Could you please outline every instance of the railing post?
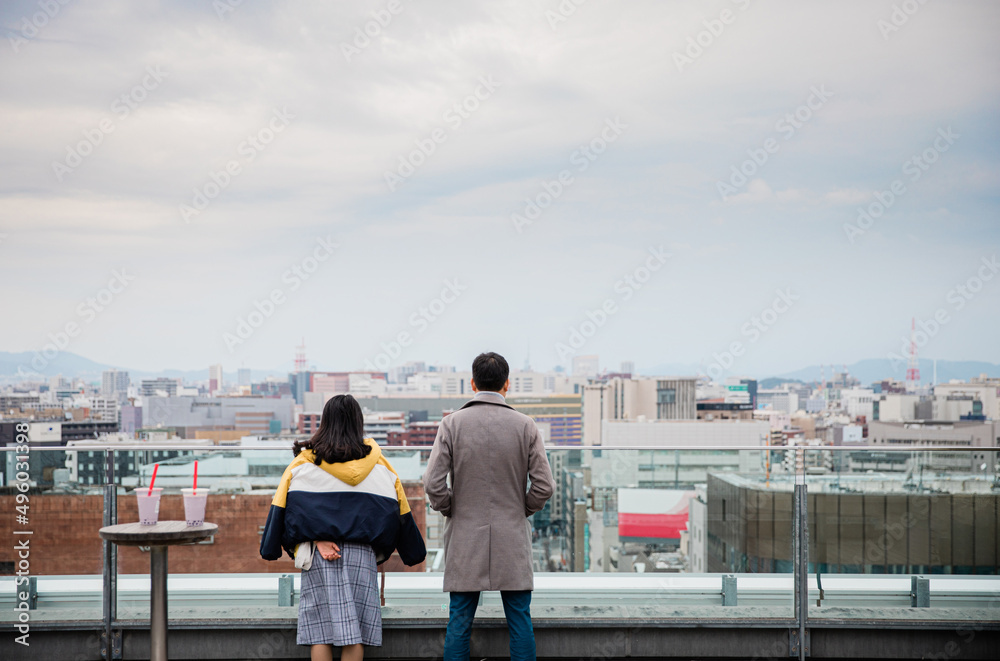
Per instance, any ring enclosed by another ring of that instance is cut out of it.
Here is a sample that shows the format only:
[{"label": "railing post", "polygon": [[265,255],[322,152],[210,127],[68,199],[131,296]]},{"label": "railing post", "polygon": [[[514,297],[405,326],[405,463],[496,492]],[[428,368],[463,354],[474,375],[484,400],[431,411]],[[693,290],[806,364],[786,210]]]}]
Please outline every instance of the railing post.
[{"label": "railing post", "polygon": [[278,607],[289,607],[293,605],[294,581],[294,576],[290,574],[284,574],[279,577],[278,602]]},{"label": "railing post", "polygon": [[722,578],[722,606],[736,606],[738,602],[737,579],[737,575],[724,575]]},{"label": "railing post", "polygon": [[930,604],[929,579],[919,576],[911,576],[911,590],[910,594],[911,602],[911,607],[929,608]]},{"label": "railing post", "polygon": [[[797,646],[798,658],[802,661],[808,656],[807,622],[808,616],[808,532],[807,489],[804,473],[797,473],[793,497],[793,564],[794,606],[798,635]],[[800,449],[795,449],[796,454],[804,451]]]},{"label": "railing post", "polygon": [[37,577],[33,576],[28,578],[28,601],[27,601],[29,610],[33,610],[37,609],[37,600],[38,596],[37,587]]},{"label": "railing post", "polygon": [[[111,542],[104,539],[102,553],[103,591],[103,619],[104,629],[102,637],[102,657],[108,661],[120,657],[120,645],[116,644],[113,628],[116,619],[117,603],[117,546]],[[105,456],[105,485],[103,497],[103,527],[117,524],[117,510],[115,476],[115,451],[107,447],[104,452]]]}]

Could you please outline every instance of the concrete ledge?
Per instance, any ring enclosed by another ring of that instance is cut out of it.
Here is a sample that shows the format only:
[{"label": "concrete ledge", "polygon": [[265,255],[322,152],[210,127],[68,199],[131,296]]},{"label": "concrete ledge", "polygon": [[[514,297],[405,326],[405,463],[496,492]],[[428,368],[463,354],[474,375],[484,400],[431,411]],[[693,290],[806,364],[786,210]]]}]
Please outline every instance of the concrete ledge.
[{"label": "concrete ledge", "polygon": [[[539,659],[648,659],[787,659],[793,622],[740,618],[725,620],[691,618],[683,618],[540,618],[535,621]],[[880,619],[850,621],[840,618],[810,621],[810,659],[885,659],[994,659],[1000,646],[1000,620],[964,619],[959,621],[943,619],[957,609],[899,609],[920,612],[920,618],[906,621],[883,619],[894,614],[882,612]],[[171,619],[169,630],[169,658],[178,660],[308,659],[308,648],[297,645],[294,613],[292,608],[269,609],[272,619],[243,618],[187,620]],[[100,622],[32,622],[29,648],[13,643],[14,632],[11,624],[0,625],[0,658],[11,661],[43,659],[94,660],[102,659]],[[384,647],[366,650],[367,659],[429,659],[442,657],[445,617],[392,617],[385,620]],[[501,617],[477,618],[471,641],[474,658],[504,658],[508,655],[506,626]],[[149,639],[148,621],[119,621],[124,659],[148,659]],[[996,610],[979,612],[959,611],[968,618],[996,618]]]},{"label": "concrete ledge", "polygon": [[[621,659],[788,659],[789,629],[687,628],[652,628],[632,629],[592,627],[555,627],[536,630],[538,659],[599,659],[610,661]],[[955,630],[861,630],[839,629],[810,629],[812,659],[996,659],[995,650],[1000,648],[1000,635],[996,630],[960,633]],[[248,629],[170,629],[169,654],[172,660],[309,659],[309,649],[295,644],[295,628],[256,628]],[[8,636],[0,647],[0,654],[6,660],[63,659],[77,661],[100,661],[100,635],[95,631],[51,631],[32,634],[30,649],[14,644]],[[385,629],[383,648],[367,648],[365,658],[411,660],[441,658],[445,630],[425,627],[416,629]],[[476,627],[471,638],[473,659],[508,657],[508,639],[505,629]],[[149,658],[149,630],[122,630],[123,659],[144,660]]]},{"label": "concrete ledge", "polygon": [[[743,606],[725,607],[719,606],[596,605],[532,607],[535,629],[598,626],[604,628],[692,627],[703,628],[786,628],[796,626],[790,608]],[[921,608],[900,607],[810,608],[809,626],[813,628],[900,629],[928,627],[942,629],[977,626],[985,630],[1000,630],[1000,608],[937,607]],[[221,629],[241,626],[296,627],[298,607],[259,606],[227,607],[181,607],[169,605],[169,624],[171,629]],[[32,630],[43,631],[87,629],[102,626],[100,612],[92,608],[58,608],[30,610]],[[385,629],[440,628],[447,623],[447,612],[439,606],[386,606],[381,610]],[[148,628],[149,610],[146,605],[119,609],[115,628],[132,629]],[[476,626],[489,628],[506,626],[501,606],[483,605],[477,611]],[[12,609],[0,612],[0,632],[13,632],[18,612]]]}]

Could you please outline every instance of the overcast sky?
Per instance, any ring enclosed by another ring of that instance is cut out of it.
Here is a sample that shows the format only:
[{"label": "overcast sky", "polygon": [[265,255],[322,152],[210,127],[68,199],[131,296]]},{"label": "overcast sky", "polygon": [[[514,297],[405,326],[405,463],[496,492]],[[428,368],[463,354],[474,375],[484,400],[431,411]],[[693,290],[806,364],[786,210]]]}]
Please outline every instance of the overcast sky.
[{"label": "overcast sky", "polygon": [[[510,2],[242,2],[148,2],[53,1],[47,17],[36,1],[0,4],[0,275],[3,309],[0,351],[36,350],[75,323],[66,349],[103,363],[143,370],[290,366],[296,344],[304,337],[310,364],[344,370],[416,360],[465,366],[481,350],[498,350],[519,368],[529,347],[535,369],[569,363],[569,352],[600,355],[602,366],[725,363],[723,352],[740,342],[732,370],[762,376],[821,362],[840,364],[899,352],[913,317],[929,321],[921,358],[1000,361],[1000,275],[988,264],[1000,254],[1000,2],[929,2],[907,16],[889,0],[830,1],[583,2]],[[380,359],[402,332],[410,343]]]}]

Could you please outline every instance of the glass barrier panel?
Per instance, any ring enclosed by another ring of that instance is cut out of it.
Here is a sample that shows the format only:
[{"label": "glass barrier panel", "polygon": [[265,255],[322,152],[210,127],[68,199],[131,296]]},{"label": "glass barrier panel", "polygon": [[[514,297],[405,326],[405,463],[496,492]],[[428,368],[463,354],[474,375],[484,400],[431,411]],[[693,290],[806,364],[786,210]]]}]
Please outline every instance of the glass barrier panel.
[{"label": "glass barrier panel", "polygon": [[[796,475],[802,475],[808,488],[809,609],[811,617],[872,617],[872,608],[896,618],[927,617],[936,607],[960,608],[979,618],[1000,612],[1000,516],[997,450],[896,451],[877,449],[773,447],[753,450],[558,448],[548,450],[556,491],[544,509],[530,518],[538,604],[643,607],[647,617],[707,616],[712,617],[792,617],[793,494]],[[277,482],[291,458],[291,450],[217,447],[114,451],[118,522],[138,521],[136,489],[148,489],[154,466],[159,465],[156,486],[162,488],[159,520],[185,520],[181,488],[193,485],[194,461],[199,461],[199,487],[209,491],[206,520],[220,526],[213,540],[169,549],[171,617],[205,617],[206,610],[230,605],[234,616],[278,603],[282,575],[292,576],[291,607],[296,606],[300,577],[290,557],[269,563],[258,556],[261,532]],[[104,449],[32,449],[27,464],[32,486],[19,503],[16,488],[0,494],[11,515],[12,533],[27,533],[29,575],[37,580],[37,618],[95,620],[101,617],[102,544],[96,533],[103,521]],[[387,584],[388,606],[441,608],[447,603],[439,582],[447,560],[443,553],[444,519],[427,506],[421,485],[428,449],[384,448],[401,477],[429,550],[425,563],[404,573],[397,557]],[[149,548],[118,547],[118,619],[148,618]],[[19,553],[13,546],[0,555],[0,578],[10,584],[3,597],[14,605]],[[5,482],[10,488],[17,480],[19,458],[12,449],[4,449]],[[497,595],[485,595],[484,606],[499,605]],[[755,607],[749,616],[738,607]]]},{"label": "glass barrier panel", "polygon": [[901,619],[926,617],[939,607],[964,608],[973,620],[991,612],[993,620],[1000,616],[1000,526],[1000,484],[997,480],[997,452],[984,450],[900,451],[864,448],[836,450],[804,449],[810,469],[806,473],[809,513],[810,617],[822,617],[834,611],[837,616],[871,617],[870,608],[890,609],[885,612]]},{"label": "glass barrier panel", "polygon": [[[648,616],[682,617],[705,614],[693,609],[751,605],[757,610],[720,609],[719,617],[792,617],[791,465],[779,450],[633,450],[558,448],[547,451],[556,490],[544,509],[531,517],[533,564],[536,575],[535,603],[562,607],[583,603],[646,607]],[[263,606],[277,603],[280,575],[293,576],[292,605],[297,605],[299,573],[290,557],[268,562],[259,556],[261,534],[279,478],[292,458],[291,451],[247,447],[116,451],[118,522],[138,521],[136,489],[148,489],[154,466],[158,464],[156,486],[162,488],[159,520],[184,520],[182,488],[193,485],[194,461],[198,460],[198,487],[209,490],[205,520],[220,526],[213,541],[169,548],[171,611],[198,618],[202,605],[196,587],[237,585],[251,591],[232,605]],[[429,449],[382,448],[401,478],[418,525],[424,533],[429,555],[423,564],[408,569],[395,557],[386,564],[390,574],[386,591],[388,606],[427,606],[435,614],[448,603],[439,583],[446,561],[443,550],[444,517],[428,507],[422,485]],[[149,550],[142,547],[119,547],[118,619],[142,618],[148,611]],[[192,594],[185,595],[181,577],[201,576],[201,583],[191,583]],[[499,595],[485,594],[484,606],[500,606]]]},{"label": "glass barrier panel", "polygon": [[[158,521],[187,521],[181,488],[194,487],[194,465],[198,462],[198,491],[207,493],[204,521],[218,525],[218,533],[209,540],[168,547],[168,590],[170,594],[171,618],[247,617],[240,605],[278,605],[279,575],[293,573],[298,584],[298,571],[289,557],[273,562],[265,561],[259,554],[261,535],[278,481],[292,457],[291,450],[245,450],[240,448],[172,449],[116,451],[117,512],[119,523],[139,522],[139,494],[147,494],[156,465],[155,487],[161,489]],[[118,619],[148,619],[149,597],[150,550],[148,546],[118,546]]]},{"label": "glass barrier panel", "polygon": [[[0,622],[10,622],[18,620],[20,596],[28,596],[28,617],[31,622],[102,620],[102,592],[103,544],[97,533],[103,522],[103,472],[95,470],[96,482],[83,484],[67,466],[69,453],[63,448],[31,447],[27,453],[19,452],[16,446],[8,446],[0,453],[4,474],[4,488],[0,494],[0,507],[5,513],[9,527],[0,555]],[[100,449],[87,459],[101,468],[104,464],[104,452]]]},{"label": "glass barrier panel", "polygon": [[768,608],[749,614],[738,609],[718,610],[717,617],[792,617],[791,542],[791,492],[785,488],[786,470],[778,456],[765,450],[606,449],[555,449],[547,452],[555,481],[555,493],[543,509],[532,517],[534,536],[534,563],[536,572],[552,572],[554,576],[575,574],[594,590],[609,586],[601,603],[644,604],[652,608],[646,616],[680,617],[703,613],[692,608],[750,605]]}]

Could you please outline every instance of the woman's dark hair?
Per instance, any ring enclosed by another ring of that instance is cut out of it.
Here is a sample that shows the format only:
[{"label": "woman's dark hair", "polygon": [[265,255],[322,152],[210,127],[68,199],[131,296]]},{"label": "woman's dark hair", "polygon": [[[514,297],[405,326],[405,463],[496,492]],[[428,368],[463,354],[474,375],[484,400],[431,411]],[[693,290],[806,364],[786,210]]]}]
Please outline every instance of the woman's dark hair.
[{"label": "woman's dark hair", "polygon": [[475,359],[472,366],[472,378],[478,390],[499,392],[504,386],[510,374],[508,364],[502,355],[493,352],[479,354]]},{"label": "woman's dark hair", "polygon": [[324,407],[319,428],[308,441],[299,441],[294,444],[293,450],[295,457],[304,449],[311,449],[315,455],[314,463],[318,465],[323,461],[330,463],[346,462],[366,457],[371,451],[371,447],[364,443],[364,417],[361,407],[353,396],[348,394],[333,396]]}]

